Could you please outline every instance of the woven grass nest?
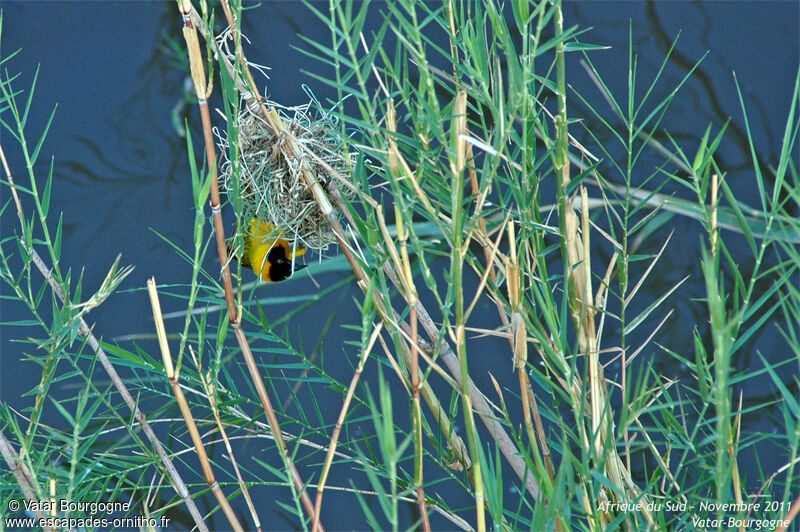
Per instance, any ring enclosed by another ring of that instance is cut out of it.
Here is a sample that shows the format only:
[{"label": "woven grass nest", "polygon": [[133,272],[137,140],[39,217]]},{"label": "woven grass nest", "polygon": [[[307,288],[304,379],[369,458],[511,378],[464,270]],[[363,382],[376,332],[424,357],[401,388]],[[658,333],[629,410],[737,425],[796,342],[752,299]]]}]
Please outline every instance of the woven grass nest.
[{"label": "woven grass nest", "polygon": [[[238,116],[240,167],[238,188],[246,218],[256,217],[272,225],[277,233],[309,249],[321,251],[336,240],[301,174],[301,164],[305,164],[320,182],[326,183],[331,178],[328,171],[314,158],[304,152],[296,157],[287,157],[282,147],[286,135],[275,135],[258,108],[243,105]],[[350,178],[355,164],[355,158],[347,152],[336,119],[323,112],[313,98],[307,104],[295,107],[285,107],[266,101],[267,106],[276,109],[290,133],[304,146],[340,175]],[[220,150],[224,157],[221,167],[224,188],[229,196],[236,194],[233,167],[229,158],[228,140],[220,135]],[[343,194],[349,189],[343,187]]]}]

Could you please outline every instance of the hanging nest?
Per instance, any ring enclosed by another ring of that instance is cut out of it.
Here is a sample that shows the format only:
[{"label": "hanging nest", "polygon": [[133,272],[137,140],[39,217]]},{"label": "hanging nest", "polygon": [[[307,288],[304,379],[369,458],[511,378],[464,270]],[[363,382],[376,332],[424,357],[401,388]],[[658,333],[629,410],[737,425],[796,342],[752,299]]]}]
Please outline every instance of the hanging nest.
[{"label": "hanging nest", "polygon": [[[334,235],[302,176],[301,169],[304,164],[322,184],[332,178],[326,168],[303,150],[297,156],[289,157],[283,147],[287,135],[275,135],[259,109],[252,101],[243,101],[238,117],[239,159],[238,186],[234,181],[236,174],[229,158],[228,140],[220,134],[220,150],[223,155],[221,169],[224,187],[229,197],[238,191],[247,219],[255,217],[272,225],[277,233],[297,242],[304,247],[320,251],[335,241]],[[269,101],[264,104],[276,110],[299,145],[303,146],[340,175],[350,179],[355,163],[355,156],[347,152],[336,119],[322,111],[313,96],[307,104],[295,107],[285,107]],[[345,195],[349,187],[342,187]]]}]

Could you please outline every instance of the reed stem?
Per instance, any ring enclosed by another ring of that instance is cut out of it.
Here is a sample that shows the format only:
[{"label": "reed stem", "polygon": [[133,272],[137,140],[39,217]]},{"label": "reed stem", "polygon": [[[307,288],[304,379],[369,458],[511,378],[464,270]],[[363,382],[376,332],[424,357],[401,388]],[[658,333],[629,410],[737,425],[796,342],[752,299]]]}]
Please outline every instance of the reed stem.
[{"label": "reed stem", "polygon": [[[314,520],[314,508],[303,482],[288,452],[279,423],[246,337],[242,329],[235,304],[222,218],[215,150],[207,100],[210,95],[210,85],[206,87],[206,79],[195,26],[192,19],[193,10],[190,0],[181,0],[180,7],[184,23],[183,33],[187,45],[191,70],[202,121],[208,168],[212,173],[211,188],[211,206],[219,259],[230,322],[258,396],[270,425],[279,452],[292,484],[311,520]],[[235,24],[231,28],[235,32]]]},{"label": "reed stem", "polygon": [[[141,427],[147,438],[152,444],[172,483],[181,499],[185,504],[199,531],[204,532],[208,531],[203,518],[190,495],[182,478],[172,462],[163,445],[152,429],[145,416],[140,409],[95,336],[82,316],[79,320],[79,334],[85,337],[113,384]],[[64,292],[43,260],[35,249],[31,248],[26,250],[35,265],[61,303],[65,302]],[[14,184],[14,180],[1,145],[0,146],[0,157],[8,181],[17,210],[17,214],[24,229],[25,219],[21,202]]]}]

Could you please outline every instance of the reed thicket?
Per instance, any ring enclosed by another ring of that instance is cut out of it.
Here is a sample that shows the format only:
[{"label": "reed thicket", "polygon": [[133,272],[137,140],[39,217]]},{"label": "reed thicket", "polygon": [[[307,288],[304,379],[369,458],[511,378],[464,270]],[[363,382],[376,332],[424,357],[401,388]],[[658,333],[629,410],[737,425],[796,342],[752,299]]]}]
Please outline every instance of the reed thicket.
[{"label": "reed thicket", "polygon": [[[102,343],[83,319],[123,282],[129,270],[113,265],[101,289],[87,297],[69,268],[60,265],[62,226],[48,212],[53,175],[43,179],[32,172],[43,141],[26,142],[26,117],[32,102],[6,73],[1,80],[3,123],[27,162],[23,169],[4,168],[20,224],[3,235],[1,272],[9,297],[26,305],[41,332],[42,381],[24,415],[3,406],[0,450],[9,469],[2,477],[4,509],[10,499],[132,500],[139,515],[186,511],[197,528],[259,528],[280,511],[287,527],[320,530],[337,522],[344,501],[365,529],[607,530],[787,527],[800,509],[797,470],[800,412],[795,390],[800,357],[800,231],[797,177],[800,82],[795,85],[778,159],[765,168],[755,155],[745,99],[741,98],[758,202],[737,199],[716,156],[726,130],[699,132],[690,150],[660,126],[691,71],[673,87],[662,88],[669,52],[653,79],[639,79],[631,44],[627,94],[613,94],[592,62],[591,34],[565,22],[559,2],[416,2],[311,4],[305,7],[330,28],[330,35],[307,37],[307,53],[322,63],[313,81],[336,92],[333,102],[313,102],[324,126],[310,125],[268,98],[247,61],[241,6],[223,1],[216,14],[182,0],[183,32],[203,126],[203,156],[187,136],[195,209],[193,249],[178,251],[194,268],[185,286],[149,287],[160,347]],[[310,296],[289,298],[293,309],[276,322],[266,318],[270,286],[255,286],[228,253],[241,247],[241,235],[230,236],[223,214],[242,228],[252,216],[281,210],[295,193],[335,248],[312,271],[350,272]],[[681,215],[701,221],[702,247],[697,264],[703,278],[705,315],[692,331],[693,353],[665,343],[659,335],[669,324],[681,281],[649,299],[659,260],[681,248],[668,224]],[[353,285],[358,318],[350,322],[352,340],[334,345],[326,338],[334,318],[296,321],[298,312],[326,313],[324,297]],[[737,361],[760,334],[775,334],[786,355],[744,368]],[[582,61],[609,108],[599,109],[567,80],[567,61]],[[771,433],[743,425],[742,416],[768,407],[781,415]],[[774,471],[742,466],[742,456],[755,461],[780,447],[786,465]],[[185,301],[182,326],[162,319],[159,296]],[[208,99],[221,94],[223,152],[215,144]],[[689,377],[673,381],[654,369],[657,357],[685,365]],[[251,492],[269,488],[285,492],[270,512],[252,503]],[[48,393],[53,383],[65,378],[81,383],[77,398],[57,398]],[[73,428],[69,432],[38,423],[43,409],[55,407]],[[778,392],[744,404],[741,390],[767,382]],[[293,183],[287,196],[258,195],[280,177]],[[241,128],[243,115],[259,123],[257,143]],[[227,194],[221,194],[217,168],[224,159]],[[383,15],[378,27],[366,26],[373,8]],[[333,378],[344,363],[353,368],[344,381]],[[686,194],[666,197],[661,189],[677,185]],[[745,238],[745,248],[729,249],[729,238]],[[212,36],[212,14],[227,28]],[[333,401],[339,414],[332,417],[321,404]],[[259,145],[255,164],[244,146]],[[147,418],[165,426],[154,432]]]}]

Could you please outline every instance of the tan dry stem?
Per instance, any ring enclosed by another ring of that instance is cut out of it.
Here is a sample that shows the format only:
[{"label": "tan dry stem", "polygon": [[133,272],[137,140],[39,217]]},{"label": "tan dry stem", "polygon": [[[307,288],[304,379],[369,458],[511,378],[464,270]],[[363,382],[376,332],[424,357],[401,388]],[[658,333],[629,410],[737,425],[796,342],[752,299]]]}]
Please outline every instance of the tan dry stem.
[{"label": "tan dry stem", "polygon": [[170,384],[184,419],[192,440],[206,480],[232,528],[235,532],[244,532],[229,502],[225,496],[216,480],[201,438],[193,418],[184,394],[177,380],[171,380]]},{"label": "tan dry stem", "polygon": [[400,269],[403,275],[405,287],[407,291],[404,295],[410,308],[414,308],[418,302],[418,295],[413,278],[410,260],[408,250],[408,231],[405,227],[405,223],[399,207],[395,202],[395,221],[398,237],[400,244],[401,264]]},{"label": "tan dry stem", "polygon": [[147,282],[147,288],[149,294],[159,342],[165,366],[165,372],[172,372],[173,376],[168,379],[192,440],[206,480],[232,528],[237,532],[244,532],[228,501],[215,478],[209,459],[184,394],[179,384],[178,377],[172,369],[172,361],[162,316],[155,278],[151,277]]},{"label": "tan dry stem", "polygon": [[[401,272],[401,276],[404,280],[403,284],[405,289],[404,296],[409,307],[411,358],[411,377],[413,408],[412,425],[414,432],[415,452],[414,481],[416,486],[417,500],[424,532],[431,532],[431,528],[424,493],[423,468],[423,455],[422,416],[420,398],[420,380],[417,311],[418,297],[413,278],[408,251],[408,234],[399,206],[395,202],[395,221],[401,253],[401,264],[395,263],[395,267]],[[395,247],[393,243],[390,239],[387,243],[391,250]],[[381,221],[382,231],[386,225]]]},{"label": "tan dry stem", "polygon": [[167,379],[170,381],[177,379],[170,352],[161,308],[154,276],[147,280],[147,281],[147,287],[153,313],[157,336]]},{"label": "tan dry stem", "polygon": [[261,524],[247,486],[243,479],[232,447],[217,404],[215,387],[210,379],[210,371],[207,376],[203,372],[199,362],[190,344],[189,349],[198,371],[199,376],[210,405],[217,427],[224,442],[228,456],[230,460],[236,476],[238,484],[241,489],[255,526],[258,531],[261,532]]},{"label": "tan dry stem", "polygon": [[[592,294],[591,280],[590,231],[588,194],[585,187],[581,184],[581,232],[579,238],[577,231],[568,233],[568,249],[571,253],[570,258],[572,266],[571,273],[576,296],[579,303],[573,309],[573,318],[578,325],[580,349],[586,354],[589,371],[591,426],[595,459],[599,460],[605,455],[605,469],[610,481],[621,490],[630,494],[632,499],[643,498],[642,513],[648,523],[653,526],[653,518],[651,513],[646,507],[647,498],[631,480],[630,474],[613,445],[608,451],[606,443],[614,430],[614,424],[608,404],[606,383],[599,357],[599,345],[594,318],[597,311]],[[578,219],[571,206],[568,206],[568,219]],[[626,526],[633,529],[634,525],[626,521]]]},{"label": "tan dry stem", "polygon": [[[201,115],[208,167],[213,173],[210,190],[214,226],[218,253],[230,322],[255,388],[270,425],[278,449],[294,488],[310,518],[314,519],[313,506],[300,476],[288,452],[275,411],[270,400],[246,337],[240,325],[235,304],[223,224],[222,220],[215,150],[209,112],[206,99],[209,95],[205,91],[197,93]],[[193,61],[198,68],[202,68],[201,57],[198,40],[189,38],[186,42],[188,47],[196,49],[189,53],[190,61]],[[180,0],[185,23],[194,32],[196,28],[187,17],[193,10],[189,0]]]},{"label": "tan dry stem", "polygon": [[207,100],[211,93],[211,87],[206,87],[204,69],[202,65],[202,58],[200,51],[197,34],[192,27],[184,26],[182,31],[184,38],[187,43],[187,48],[190,58],[190,67],[191,75],[197,96],[201,100]]}]

